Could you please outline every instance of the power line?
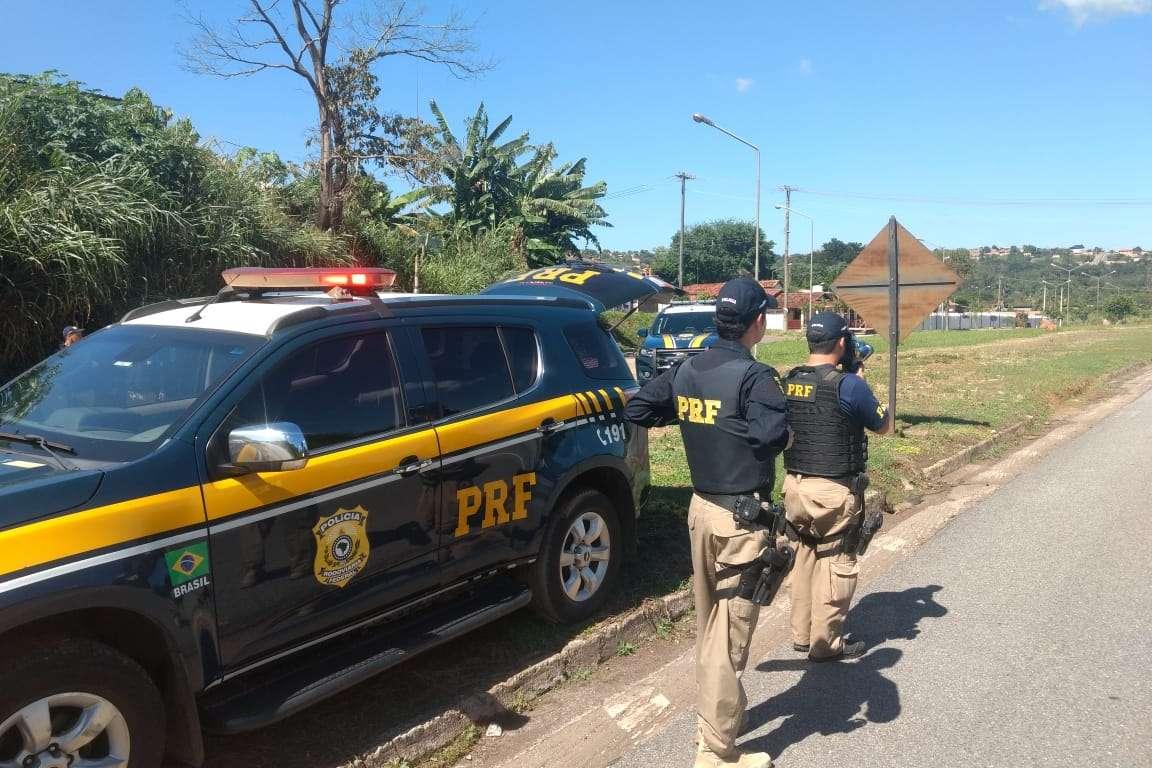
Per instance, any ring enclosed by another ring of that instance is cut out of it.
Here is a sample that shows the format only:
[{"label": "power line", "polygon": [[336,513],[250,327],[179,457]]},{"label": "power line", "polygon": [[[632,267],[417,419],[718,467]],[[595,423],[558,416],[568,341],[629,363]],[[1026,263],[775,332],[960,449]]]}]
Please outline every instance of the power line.
[{"label": "power line", "polygon": [[1072,197],[1060,198],[974,199],[943,197],[882,195],[844,191],[815,190],[806,188],[792,188],[797,192],[826,197],[835,197],[894,202],[979,206],[1034,206],[1039,207],[1055,205],[1081,205],[1127,207],[1152,206],[1152,198],[1078,198]]}]

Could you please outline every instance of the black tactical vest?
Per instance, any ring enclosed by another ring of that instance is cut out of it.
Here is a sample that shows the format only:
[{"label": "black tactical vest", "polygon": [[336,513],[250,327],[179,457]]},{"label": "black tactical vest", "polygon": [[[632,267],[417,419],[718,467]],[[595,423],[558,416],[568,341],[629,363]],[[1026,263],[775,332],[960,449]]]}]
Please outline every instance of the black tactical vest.
[{"label": "black tactical vest", "polygon": [[707,366],[713,352],[705,352],[680,365],[672,383],[686,456],[694,488],[700,492],[716,494],[734,494],[749,493],[772,486],[774,478],[774,456],[755,454],[747,440],[748,424],[744,415],[744,404],[740,402],[742,383],[753,366],[762,365],[750,359],[737,358],[714,367]]},{"label": "black tactical vest", "polygon": [[816,367],[802,366],[794,368],[785,379],[783,388],[787,404],[787,422],[793,433],[793,444],[784,454],[786,472],[797,474],[838,478],[865,472],[867,460],[867,438],[863,426],[855,423],[839,409],[839,385],[845,374],[833,365],[821,365]]}]

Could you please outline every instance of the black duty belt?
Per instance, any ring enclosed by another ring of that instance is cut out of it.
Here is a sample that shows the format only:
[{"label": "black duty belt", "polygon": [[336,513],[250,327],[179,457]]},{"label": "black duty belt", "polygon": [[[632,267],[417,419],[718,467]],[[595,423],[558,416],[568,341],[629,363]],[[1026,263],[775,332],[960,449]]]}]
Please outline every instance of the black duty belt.
[{"label": "black duty belt", "polygon": [[738,499],[742,497],[753,496],[752,492],[741,494],[720,494],[706,493],[699,491],[694,491],[696,495],[710,503],[721,507],[730,512],[735,512],[735,507]]}]

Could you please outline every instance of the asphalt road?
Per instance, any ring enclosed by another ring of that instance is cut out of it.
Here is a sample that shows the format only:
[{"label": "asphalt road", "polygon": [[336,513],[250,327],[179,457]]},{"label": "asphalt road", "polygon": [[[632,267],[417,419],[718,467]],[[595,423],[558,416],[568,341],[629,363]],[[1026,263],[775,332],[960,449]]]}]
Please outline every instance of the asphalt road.
[{"label": "asphalt road", "polygon": [[[1080,766],[1133,768],[1152,763],[1152,399],[1151,392],[1075,440],[1060,447],[947,526],[932,541],[869,584],[850,614],[850,632],[872,645],[862,660],[812,666],[788,647],[778,647],[745,673],[751,708],[743,747],[771,752],[779,766],[945,767]],[[694,725],[691,716],[682,713],[666,728],[613,765],[617,766],[691,766]]]}]

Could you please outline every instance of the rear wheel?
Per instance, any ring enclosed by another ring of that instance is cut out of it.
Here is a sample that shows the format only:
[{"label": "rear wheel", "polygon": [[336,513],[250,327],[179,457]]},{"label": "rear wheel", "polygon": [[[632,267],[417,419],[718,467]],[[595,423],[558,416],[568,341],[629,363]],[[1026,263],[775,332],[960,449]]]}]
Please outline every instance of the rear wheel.
[{"label": "rear wheel", "polygon": [[164,744],[165,718],[161,695],[141,666],[109,647],[93,641],[76,639],[59,641],[18,656],[6,655],[0,664],[0,721],[0,768],[160,768]]},{"label": "rear wheel", "polygon": [[545,536],[540,556],[532,567],[530,582],[532,587],[534,608],[550,620],[563,623],[578,622],[590,617],[604,605],[614,587],[619,573],[623,541],[617,513],[610,499],[598,490],[584,488],[571,493],[560,504]]}]

